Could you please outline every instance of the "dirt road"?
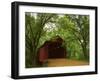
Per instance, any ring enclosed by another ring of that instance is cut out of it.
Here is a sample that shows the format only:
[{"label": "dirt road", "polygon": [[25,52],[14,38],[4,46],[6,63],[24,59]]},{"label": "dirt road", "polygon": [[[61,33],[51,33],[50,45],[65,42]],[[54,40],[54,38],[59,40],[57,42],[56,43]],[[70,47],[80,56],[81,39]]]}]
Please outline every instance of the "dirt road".
[{"label": "dirt road", "polygon": [[85,65],[89,65],[89,63],[85,61],[74,60],[70,59],[48,59],[48,67],[52,67],[61,66],[78,66]]}]

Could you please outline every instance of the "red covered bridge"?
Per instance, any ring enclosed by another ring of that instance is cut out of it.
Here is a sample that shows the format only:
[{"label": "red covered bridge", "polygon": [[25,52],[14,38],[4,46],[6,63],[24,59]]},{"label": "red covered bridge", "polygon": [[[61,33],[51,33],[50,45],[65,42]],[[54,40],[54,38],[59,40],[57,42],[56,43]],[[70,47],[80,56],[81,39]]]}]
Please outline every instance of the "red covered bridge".
[{"label": "red covered bridge", "polygon": [[66,47],[65,49],[63,45],[62,47],[62,43],[64,42],[62,38],[58,36],[56,36],[54,40],[47,41],[39,48],[38,52],[38,56],[39,62],[43,64],[44,63],[49,59],[56,58],[54,59],[61,58],[66,58],[66,49],[65,51]]}]

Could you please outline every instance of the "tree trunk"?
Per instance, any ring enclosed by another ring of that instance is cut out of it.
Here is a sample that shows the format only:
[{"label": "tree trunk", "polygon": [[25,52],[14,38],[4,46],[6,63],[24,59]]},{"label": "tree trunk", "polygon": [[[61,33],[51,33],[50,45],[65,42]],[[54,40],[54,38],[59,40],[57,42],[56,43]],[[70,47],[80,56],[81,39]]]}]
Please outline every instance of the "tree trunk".
[{"label": "tree trunk", "polygon": [[87,45],[82,45],[83,55],[84,55],[84,59],[88,60],[89,59],[88,52],[86,46]]},{"label": "tree trunk", "polygon": [[37,66],[37,62],[36,59],[37,61],[37,56],[36,49],[37,48],[33,47],[33,54],[32,59],[33,57],[32,63],[33,67],[36,67]]}]

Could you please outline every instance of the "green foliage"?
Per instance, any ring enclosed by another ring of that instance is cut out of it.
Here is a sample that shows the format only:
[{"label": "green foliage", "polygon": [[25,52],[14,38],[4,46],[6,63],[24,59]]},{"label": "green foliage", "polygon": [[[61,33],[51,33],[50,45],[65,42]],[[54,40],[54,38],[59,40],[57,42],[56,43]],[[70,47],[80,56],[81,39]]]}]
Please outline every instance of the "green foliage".
[{"label": "green foliage", "polygon": [[50,22],[55,15],[56,18],[55,14],[40,13],[36,14],[36,13],[31,14],[30,12],[26,12],[25,17],[25,29],[26,27],[25,32],[25,47],[26,45],[25,51],[26,49],[26,55],[25,60],[26,58],[25,62],[26,61],[25,63],[26,67],[37,67],[38,65],[37,58],[37,54],[39,43],[39,41],[41,37],[45,32],[43,29],[43,27],[44,27],[46,23]]},{"label": "green foliage", "polygon": [[40,47],[41,46],[43,45],[45,41],[50,40],[54,37],[58,35],[64,40],[64,42],[63,44],[66,48],[67,53],[67,57],[66,58],[81,60],[84,60],[89,61],[89,16],[87,15],[80,15],[64,14],[66,15],[58,14],[42,13],[26,13],[25,18],[25,28],[26,26],[25,33],[25,41],[26,49],[25,47],[26,53],[26,67],[34,67],[38,66],[37,59],[37,52]]}]

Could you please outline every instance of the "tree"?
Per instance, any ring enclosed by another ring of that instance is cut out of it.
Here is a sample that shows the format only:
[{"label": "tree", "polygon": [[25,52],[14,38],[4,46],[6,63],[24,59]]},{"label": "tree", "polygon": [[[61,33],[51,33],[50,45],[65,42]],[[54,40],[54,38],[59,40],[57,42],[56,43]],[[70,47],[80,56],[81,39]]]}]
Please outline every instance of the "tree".
[{"label": "tree", "polygon": [[45,24],[49,22],[55,14],[40,13],[36,14],[32,13],[34,14],[30,13],[26,13],[25,16],[26,20],[25,18],[25,29],[26,27],[25,31],[25,35],[26,43],[25,41],[26,49],[26,67],[33,67],[38,65],[37,62],[37,53],[38,47],[37,49],[39,42],[39,41],[41,37],[44,32],[43,28],[45,25]]},{"label": "tree", "polygon": [[66,15],[66,17],[70,19],[70,21],[74,23],[74,27],[70,27],[71,32],[73,32],[73,34],[79,42],[81,46],[83,52],[84,58],[88,60],[89,58],[89,16],[85,15]]},{"label": "tree", "polygon": [[89,16],[87,15],[77,15],[67,14],[65,15],[64,15],[60,17],[59,18],[56,24],[56,25],[58,28],[57,32],[58,31],[60,33],[57,33],[61,35],[59,36],[62,36],[65,41],[68,52],[68,56],[70,57],[73,56],[78,58],[81,59],[80,56],[85,59],[89,60]]}]

